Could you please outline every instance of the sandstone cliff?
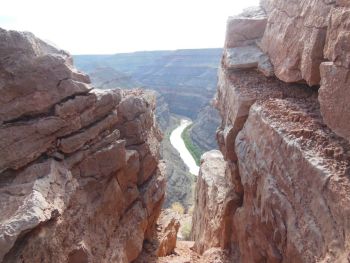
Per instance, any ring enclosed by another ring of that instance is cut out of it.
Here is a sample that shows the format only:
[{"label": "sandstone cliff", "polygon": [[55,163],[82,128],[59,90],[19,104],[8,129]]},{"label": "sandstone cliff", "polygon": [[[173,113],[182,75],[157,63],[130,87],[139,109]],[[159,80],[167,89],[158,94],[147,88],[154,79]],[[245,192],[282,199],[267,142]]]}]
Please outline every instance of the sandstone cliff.
[{"label": "sandstone cliff", "polygon": [[233,262],[348,262],[350,258],[350,226],[349,222],[350,180],[349,107],[346,102],[349,96],[348,74],[350,6],[347,1],[300,0],[296,1],[278,0],[262,0],[260,8],[249,9],[241,15],[228,20],[225,47],[220,70],[216,104],[223,120],[216,134],[222,155],[216,152],[209,152],[202,157],[201,170],[197,184],[192,236],[195,241],[194,249],[200,254],[214,246],[230,251]]},{"label": "sandstone cliff", "polygon": [[70,55],[45,43],[29,33],[0,30],[0,234],[0,262],[129,262],[135,259],[141,251],[144,240],[151,236],[163,202],[165,185],[163,164],[159,162],[159,143],[161,136],[154,120],[155,97],[149,93],[136,90],[132,91],[109,90],[101,91],[92,89],[87,76],[74,69]]}]

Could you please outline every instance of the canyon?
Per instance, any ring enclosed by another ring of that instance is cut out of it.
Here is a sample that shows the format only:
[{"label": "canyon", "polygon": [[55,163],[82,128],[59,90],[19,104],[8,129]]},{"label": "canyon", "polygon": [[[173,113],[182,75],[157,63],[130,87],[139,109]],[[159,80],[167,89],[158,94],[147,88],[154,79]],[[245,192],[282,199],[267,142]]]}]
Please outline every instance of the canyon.
[{"label": "canyon", "polygon": [[217,74],[222,49],[190,49],[186,50],[162,51],[147,51],[109,55],[77,55],[73,56],[76,66],[80,70],[88,73],[91,78],[92,85],[100,89],[113,89],[117,88],[126,89],[138,87],[156,92],[157,104],[155,113],[158,124],[165,136],[161,144],[161,155],[166,164],[167,192],[165,203],[165,207],[169,207],[175,202],[180,202],[187,210],[193,203],[193,177],[183,160],[170,144],[169,135],[181,119],[188,118],[193,119],[193,124],[188,131],[191,146],[197,149],[197,161],[200,155],[206,151],[218,148],[215,136],[216,130],[220,123],[220,118],[218,112],[212,105],[212,100],[216,92]]},{"label": "canyon", "polygon": [[[217,80],[217,71],[220,59],[222,53],[222,49],[192,49],[187,50],[163,51],[148,51],[110,55],[78,55],[74,56],[74,60],[78,69],[91,75],[92,83],[97,87],[102,88],[121,88],[140,87],[157,91],[163,96],[172,113],[194,119],[204,106],[206,106],[215,93]],[[125,85],[126,77],[131,81]]]},{"label": "canyon", "polygon": [[[343,0],[261,0],[260,6],[247,9],[241,14],[228,19],[224,49],[144,52],[129,54],[76,57],[79,67],[91,74],[92,84],[88,75],[76,69],[71,55],[42,41],[30,33],[0,30],[0,225],[0,262],[66,262],[70,263],[129,262],[262,263],[350,263],[350,142],[349,111],[350,4]],[[171,113],[195,118],[191,138],[207,150],[201,157],[199,175],[194,179],[189,177],[180,156],[171,145],[170,133],[180,125],[179,117]],[[218,67],[216,91],[206,77],[217,69],[206,64],[194,80],[187,61],[194,53],[197,66],[205,60],[203,56],[218,52],[222,55]],[[187,211],[193,205],[190,241],[178,240],[182,215],[169,208],[173,202],[182,202]],[[207,138],[219,121],[215,138]],[[218,149],[212,146],[211,140],[217,140]],[[216,115],[211,105],[219,111],[220,119]],[[195,183],[194,200],[191,185]],[[178,82],[187,84],[178,89]],[[190,101],[197,94],[197,100]]]}]

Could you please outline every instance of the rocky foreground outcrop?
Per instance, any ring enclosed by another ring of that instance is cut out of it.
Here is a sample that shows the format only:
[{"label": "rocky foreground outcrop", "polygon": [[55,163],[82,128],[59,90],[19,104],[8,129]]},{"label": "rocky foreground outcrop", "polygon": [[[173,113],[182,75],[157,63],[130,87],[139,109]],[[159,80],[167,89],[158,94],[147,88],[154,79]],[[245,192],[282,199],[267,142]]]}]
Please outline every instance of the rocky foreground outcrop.
[{"label": "rocky foreground outcrop", "polygon": [[138,90],[130,91],[101,91],[92,89],[87,76],[74,69],[70,55],[43,42],[31,34],[4,30],[0,29],[0,228],[0,262],[129,262],[135,259],[141,251],[144,240],[152,235],[163,202],[165,185],[163,164],[159,162],[159,143],[161,135],[154,121],[155,99],[153,95]]},{"label": "rocky foreground outcrop", "polygon": [[158,262],[157,259],[163,257],[174,254],[177,242],[177,235],[180,225],[179,219],[180,215],[176,212],[170,209],[162,210],[157,222],[155,231],[153,232],[153,236],[147,240],[144,245],[142,253],[139,256],[133,263],[141,263]]},{"label": "rocky foreground outcrop", "polygon": [[347,1],[310,1],[262,0],[260,8],[251,9],[240,15],[229,19],[224,53],[220,70],[216,104],[223,120],[216,134],[223,157],[214,151],[203,155],[200,175],[197,183],[192,235],[195,240],[194,249],[200,254],[214,246],[229,251],[233,262],[308,262],[350,262],[350,180],[349,107],[346,103],[349,91],[348,78],[349,35],[350,7]]},{"label": "rocky foreground outcrop", "polygon": [[213,247],[227,247],[227,243],[230,239],[230,229],[227,228],[231,226],[226,221],[230,221],[230,210],[234,209],[233,205],[234,205],[239,197],[235,193],[228,174],[226,174],[225,167],[225,162],[223,156],[220,151],[213,150],[202,155],[201,168],[197,181],[196,192],[195,207],[192,219],[194,223],[191,238],[196,241],[194,245],[194,249],[201,254]]}]

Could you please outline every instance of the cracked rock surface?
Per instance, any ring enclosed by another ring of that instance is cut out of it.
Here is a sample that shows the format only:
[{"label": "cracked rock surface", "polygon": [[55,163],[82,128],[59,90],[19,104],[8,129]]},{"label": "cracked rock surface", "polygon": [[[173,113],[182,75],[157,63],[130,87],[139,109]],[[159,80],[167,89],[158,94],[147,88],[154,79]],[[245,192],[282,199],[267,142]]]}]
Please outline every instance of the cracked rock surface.
[{"label": "cracked rock surface", "polygon": [[[261,5],[265,13],[265,26],[261,26],[264,15],[245,13],[237,17],[246,18],[235,21],[230,18],[227,29],[226,43],[220,70],[217,93],[215,101],[223,120],[216,134],[222,157],[220,162],[208,157],[214,153],[210,152],[203,155],[200,173],[196,187],[196,204],[193,220],[194,249],[197,253],[204,254],[212,249],[225,250],[232,262],[256,263],[265,262],[273,263],[350,262],[349,218],[350,184],[350,160],[348,87],[349,56],[348,38],[350,26],[349,4],[345,1],[300,0],[296,1],[276,0],[262,0]],[[268,57],[274,69],[274,74],[267,76],[259,67],[259,59],[262,55]],[[251,41],[241,41],[241,28],[254,33]],[[262,27],[257,35],[258,25]]]},{"label": "cracked rock surface", "polygon": [[142,249],[144,240],[151,237],[163,203],[165,187],[164,164],[159,161],[159,143],[161,135],[154,120],[155,99],[152,94],[138,90],[125,91],[117,90],[95,90],[89,84],[89,77],[75,69],[70,55],[47,44],[31,34],[0,29],[0,234],[0,262],[130,262],[137,258]]}]

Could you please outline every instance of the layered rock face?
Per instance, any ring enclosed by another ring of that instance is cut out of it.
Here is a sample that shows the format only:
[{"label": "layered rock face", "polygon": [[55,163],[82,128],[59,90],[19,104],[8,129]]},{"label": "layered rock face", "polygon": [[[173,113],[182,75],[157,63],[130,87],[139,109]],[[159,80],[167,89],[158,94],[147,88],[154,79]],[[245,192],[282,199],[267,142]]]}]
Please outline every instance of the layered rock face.
[{"label": "layered rock face", "polygon": [[199,224],[194,224],[191,238],[196,241],[194,246],[195,250],[201,254],[210,248],[215,247],[226,247],[229,240],[230,226],[226,220],[231,220],[230,215],[230,210],[234,209],[234,205],[239,197],[235,194],[232,183],[231,185],[229,170],[225,171],[226,166],[223,156],[220,151],[213,150],[206,153],[202,156],[200,173],[198,178],[195,196],[196,196],[195,202],[196,206],[193,216],[193,222],[197,222]]},{"label": "layered rock face", "polygon": [[129,262],[135,259],[141,251],[144,240],[151,236],[163,202],[165,185],[163,164],[159,162],[159,143],[161,136],[154,120],[155,97],[149,93],[136,90],[127,92],[118,90],[108,91],[93,90],[89,83],[89,77],[74,69],[70,55],[41,41],[31,34],[0,30],[0,198],[0,262]]},{"label": "layered rock face", "polygon": [[[171,112],[177,114],[189,117],[194,119],[204,106],[206,106],[213,96],[215,92],[216,82],[216,74],[222,51],[222,49],[190,49],[186,50],[164,51],[148,51],[110,55],[80,55],[74,57],[78,68],[92,75],[92,81],[97,87],[106,88],[116,88],[114,87],[128,88],[135,85],[155,90],[160,93],[168,104]],[[128,76],[129,82],[126,81]]]},{"label": "layered rock face", "polygon": [[[233,262],[348,262],[350,258],[350,212],[348,205],[350,198],[350,155],[348,111],[349,107],[345,104],[348,88],[346,75],[348,70],[346,36],[349,32],[347,15],[349,4],[339,1],[293,1],[276,0],[262,2],[262,9],[251,9],[239,16],[229,19],[224,54],[220,70],[216,104],[222,118],[222,123],[216,135],[224,159],[214,162],[210,152],[204,155],[196,189],[195,210],[192,235],[195,240],[195,250],[201,253],[213,246],[230,251]],[[219,166],[212,170],[207,168]]]},{"label": "layered rock face", "polygon": [[218,148],[217,141],[210,138],[214,137],[215,139],[216,129],[220,124],[220,117],[218,112],[212,105],[208,105],[202,109],[194,123],[190,131],[190,135],[192,142],[200,148],[203,152]]},{"label": "layered rock face", "polygon": [[326,124],[339,135],[350,141],[349,110],[347,104],[349,93],[347,75],[349,71],[349,20],[349,3],[345,1],[300,0],[296,1],[284,1],[262,0],[261,4],[268,14],[267,26],[261,42],[261,47],[269,56],[274,66],[276,76],[285,82],[295,82],[304,81],[311,85],[321,85],[319,93],[319,99],[322,115]]}]

